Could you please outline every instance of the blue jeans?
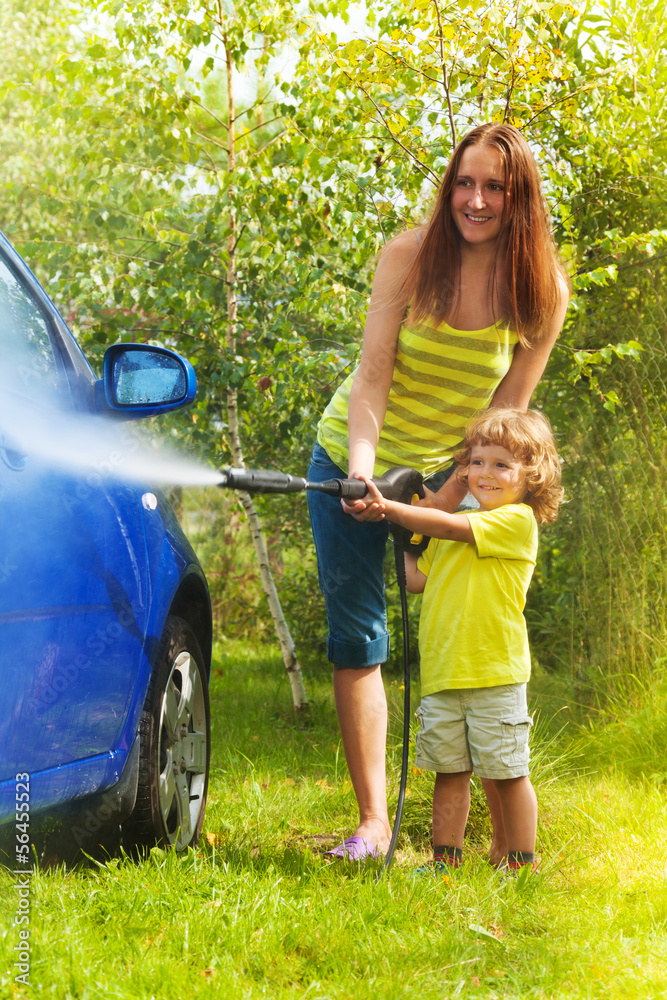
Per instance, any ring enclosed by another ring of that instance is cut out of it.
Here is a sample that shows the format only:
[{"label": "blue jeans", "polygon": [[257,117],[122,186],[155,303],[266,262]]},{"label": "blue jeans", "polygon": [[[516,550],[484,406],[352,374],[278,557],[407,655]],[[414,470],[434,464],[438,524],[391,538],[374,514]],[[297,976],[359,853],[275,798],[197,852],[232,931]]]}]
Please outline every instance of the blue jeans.
[{"label": "blue jeans", "polygon": [[[339,498],[309,490],[307,497],[312,529],[317,555],[319,584],[324,597],[329,629],[327,656],[336,668],[367,668],[386,661],[390,651],[390,637],[387,627],[383,565],[389,529],[386,522],[359,522],[342,510]],[[325,450],[316,442],[307,475],[310,481],[320,482],[335,478],[346,478],[346,473],[332,462]],[[438,490],[453,471],[453,466],[427,479],[426,484],[432,490]],[[474,509],[475,503],[470,497],[473,506],[462,504],[460,509]]]}]

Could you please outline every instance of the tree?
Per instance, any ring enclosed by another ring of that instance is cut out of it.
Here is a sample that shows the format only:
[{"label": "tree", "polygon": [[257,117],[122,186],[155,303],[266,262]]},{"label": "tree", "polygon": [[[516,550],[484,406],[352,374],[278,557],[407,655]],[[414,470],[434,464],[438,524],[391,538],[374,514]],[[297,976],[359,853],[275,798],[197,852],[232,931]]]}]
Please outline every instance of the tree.
[{"label": "tree", "polygon": [[[274,134],[261,103],[241,113],[259,120],[239,130],[232,92],[232,67],[241,65],[249,50],[246,38],[263,34],[258,63],[267,62],[273,44],[289,37],[290,14],[282,6],[275,16],[265,6],[245,5],[242,16],[227,15],[220,4],[178,5],[160,13],[150,4],[134,3],[121,10],[117,4],[98,3],[96,14],[116,13],[113,31],[84,38],[45,72],[49,90],[36,86],[37,72],[23,93],[8,83],[12,96],[27,99],[54,146],[57,135],[66,129],[67,141],[51,160],[31,164],[39,195],[40,241],[30,241],[28,250],[39,253],[42,269],[62,274],[55,289],[75,330],[94,352],[115,339],[159,340],[188,354],[217,394],[217,399],[204,399],[185,425],[191,438],[219,460],[221,447],[214,439],[224,429],[229,450],[237,465],[243,462],[237,391],[253,372],[252,358],[237,356],[237,302],[247,283],[235,265],[241,247],[247,267],[264,243],[260,170]],[[297,709],[306,703],[300,669],[272,579],[261,530],[250,496],[241,497],[251,525],[269,605],[275,621]],[[217,75],[218,88],[208,88],[211,107],[204,102],[205,90],[185,75],[199,46],[210,48],[201,73],[215,68],[217,42],[224,56],[223,73]],[[18,230],[36,225],[34,206],[24,200],[14,213]],[[239,206],[252,209],[241,227],[237,225]]]}]

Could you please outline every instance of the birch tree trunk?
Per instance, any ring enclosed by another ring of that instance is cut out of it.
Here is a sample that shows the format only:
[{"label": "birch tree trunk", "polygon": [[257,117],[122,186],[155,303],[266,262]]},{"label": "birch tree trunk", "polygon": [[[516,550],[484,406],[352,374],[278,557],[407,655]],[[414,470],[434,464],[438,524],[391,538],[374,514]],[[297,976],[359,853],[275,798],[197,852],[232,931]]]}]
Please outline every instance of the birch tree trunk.
[{"label": "birch tree trunk", "polygon": [[[239,496],[247,517],[259,567],[262,586],[267,599],[291,686],[295,711],[304,710],[308,704],[300,666],[291,634],[284,616],[273,577],[260,521],[250,494],[241,491]],[[235,163],[235,119],[232,71],[233,64],[231,49],[227,36],[223,34],[226,57],[229,119],[228,132],[228,168],[230,201],[229,234],[227,241],[227,322],[226,343],[232,355],[236,353],[237,327],[237,289],[235,264],[237,232],[236,212],[233,203],[233,191]],[[237,392],[235,388],[227,388],[227,417],[230,444],[234,467],[245,467],[239,429]],[[218,3],[221,28],[224,32],[222,10]]]}]

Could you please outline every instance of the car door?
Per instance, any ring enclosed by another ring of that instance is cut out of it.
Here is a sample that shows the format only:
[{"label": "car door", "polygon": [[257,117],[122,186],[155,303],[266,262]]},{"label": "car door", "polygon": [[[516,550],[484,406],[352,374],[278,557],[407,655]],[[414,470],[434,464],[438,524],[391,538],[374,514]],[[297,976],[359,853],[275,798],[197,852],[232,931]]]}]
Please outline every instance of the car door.
[{"label": "car door", "polygon": [[[144,636],[146,616],[146,554],[140,490],[114,480],[103,462],[96,468],[77,470],[73,454],[71,468],[63,448],[57,461],[40,449],[40,429],[74,407],[82,396],[77,380],[86,377],[71,364],[72,344],[66,348],[52,312],[26,268],[0,247],[0,639],[2,654],[0,673],[4,698],[1,781],[20,771],[34,773],[115,749],[133,695]],[[81,421],[91,418],[81,411]]]}]

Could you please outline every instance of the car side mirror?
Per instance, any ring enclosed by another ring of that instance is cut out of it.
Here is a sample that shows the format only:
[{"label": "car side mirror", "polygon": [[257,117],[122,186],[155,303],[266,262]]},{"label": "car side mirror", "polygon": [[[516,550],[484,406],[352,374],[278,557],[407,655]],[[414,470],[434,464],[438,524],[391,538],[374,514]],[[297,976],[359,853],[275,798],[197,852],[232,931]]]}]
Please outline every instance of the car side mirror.
[{"label": "car side mirror", "polygon": [[197,385],[196,376],[192,365],[184,358],[170,350],[150,345],[138,344],[118,344],[110,347],[105,353],[103,365],[103,378],[96,383],[97,409],[121,412],[127,417],[142,417],[174,410],[191,403],[195,397]]}]

